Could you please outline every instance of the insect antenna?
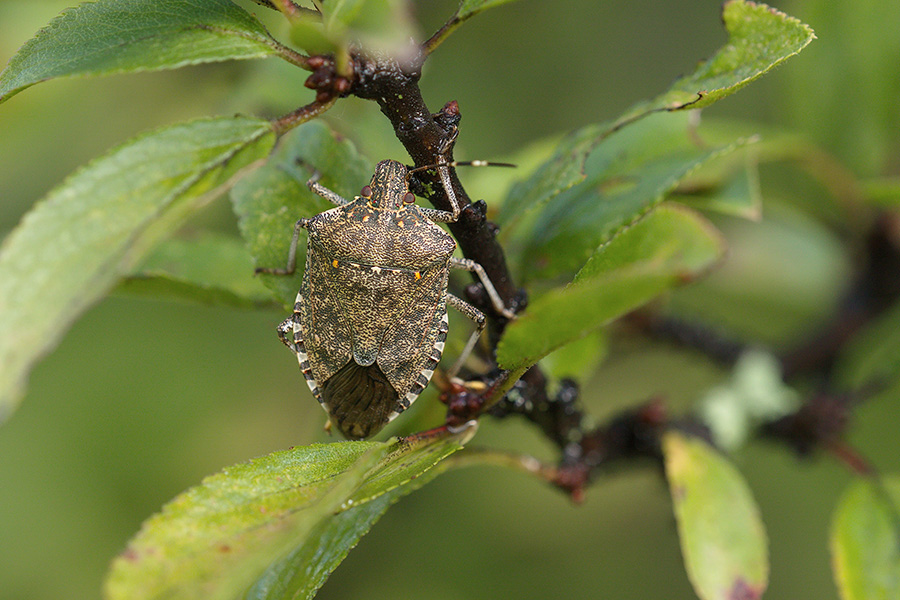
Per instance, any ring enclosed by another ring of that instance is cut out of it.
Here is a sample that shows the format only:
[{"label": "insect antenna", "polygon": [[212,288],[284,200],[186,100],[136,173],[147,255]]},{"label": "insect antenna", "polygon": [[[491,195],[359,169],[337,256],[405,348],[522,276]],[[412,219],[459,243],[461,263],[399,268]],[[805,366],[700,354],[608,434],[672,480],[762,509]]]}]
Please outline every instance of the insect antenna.
[{"label": "insect antenna", "polygon": [[510,167],[515,169],[516,165],[509,163],[493,162],[482,160],[473,160],[471,161],[459,161],[445,162],[412,168],[407,171],[407,177],[414,173],[427,170],[436,169],[452,206],[453,221],[455,221],[460,211],[459,205],[451,184],[449,176],[449,168],[460,166],[473,166],[477,167],[488,166]]}]

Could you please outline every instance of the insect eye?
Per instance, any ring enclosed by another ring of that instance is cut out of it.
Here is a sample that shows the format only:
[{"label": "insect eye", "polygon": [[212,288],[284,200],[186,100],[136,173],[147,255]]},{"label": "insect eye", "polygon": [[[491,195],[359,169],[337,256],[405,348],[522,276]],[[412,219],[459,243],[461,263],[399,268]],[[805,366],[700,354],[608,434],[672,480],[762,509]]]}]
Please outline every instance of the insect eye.
[{"label": "insect eye", "polygon": [[411,204],[415,202],[415,196],[410,192],[408,192],[404,195],[403,200],[404,204]]},{"label": "insect eye", "polygon": [[360,195],[365,198],[371,198],[372,194],[372,190],[370,186],[366,185],[361,190]]}]

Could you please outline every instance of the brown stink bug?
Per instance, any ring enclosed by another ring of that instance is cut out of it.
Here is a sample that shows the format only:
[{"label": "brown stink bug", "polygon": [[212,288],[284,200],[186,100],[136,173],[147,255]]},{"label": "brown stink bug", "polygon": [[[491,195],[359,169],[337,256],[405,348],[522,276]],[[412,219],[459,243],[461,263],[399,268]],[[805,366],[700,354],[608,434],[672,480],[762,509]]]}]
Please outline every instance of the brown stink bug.
[{"label": "brown stink bug", "polygon": [[485,314],[447,291],[450,267],[476,272],[498,313],[513,319],[479,263],[453,257],[457,242],[435,222],[455,222],[460,211],[449,182],[449,163],[427,167],[437,169],[453,207],[453,212],[419,207],[409,189],[409,169],[398,161],[386,160],[378,163],[369,185],[362,188],[360,195],[349,201],[319,184],[315,176],[307,183],[311,190],[337,206],[313,217],[296,222],[286,269],[257,269],[261,273],[292,274],[296,267],[296,249],[301,228],[308,231],[306,267],[293,312],[277,329],[281,341],[296,354],[308,386],[343,435],[351,439],[367,439],[411,405],[428,384],[442,356],[448,328],[447,305],[452,305],[478,325],[449,374],[455,375],[485,327]]}]

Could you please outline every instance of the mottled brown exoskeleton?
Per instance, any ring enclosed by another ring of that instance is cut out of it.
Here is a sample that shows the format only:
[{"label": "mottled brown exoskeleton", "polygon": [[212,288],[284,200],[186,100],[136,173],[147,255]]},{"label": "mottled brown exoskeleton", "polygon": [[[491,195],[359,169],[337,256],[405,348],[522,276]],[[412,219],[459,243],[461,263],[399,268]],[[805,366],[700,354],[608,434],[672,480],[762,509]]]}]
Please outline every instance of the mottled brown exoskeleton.
[{"label": "mottled brown exoskeleton", "polygon": [[408,185],[409,169],[397,161],[380,161],[369,184],[350,202],[319,184],[315,176],[308,183],[310,189],[337,207],[296,223],[286,269],[258,269],[264,273],[293,274],[300,229],[308,230],[306,267],[292,315],[277,327],[280,338],[297,356],[303,374],[312,393],[327,411],[330,421],[347,439],[367,439],[415,402],[429,382],[441,358],[448,330],[447,305],[452,305],[478,325],[450,372],[454,376],[485,327],[485,317],[480,311],[447,291],[449,270],[453,266],[477,273],[497,311],[509,319],[515,315],[505,307],[481,266],[471,260],[455,258],[456,241],[434,222],[455,222],[460,212],[449,181],[449,164],[435,165],[454,208],[453,212],[418,207]]}]

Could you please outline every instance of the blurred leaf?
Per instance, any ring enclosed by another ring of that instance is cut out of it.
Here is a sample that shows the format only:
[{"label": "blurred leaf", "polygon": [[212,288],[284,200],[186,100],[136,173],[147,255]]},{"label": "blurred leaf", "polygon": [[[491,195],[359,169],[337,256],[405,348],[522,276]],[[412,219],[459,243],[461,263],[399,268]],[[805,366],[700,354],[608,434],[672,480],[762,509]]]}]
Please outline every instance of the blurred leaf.
[{"label": "blurred leaf", "polygon": [[158,238],[174,229],[183,218],[206,202],[243,167],[270,152],[275,137],[268,121],[239,117],[200,120],[168,127],[137,137],[77,171],[33,208],[0,247],[0,421],[11,412],[33,364],[56,345],[64,332],[83,311],[101,297],[140,260]]},{"label": "blurred leaf", "polygon": [[556,349],[583,336],[613,319],[634,309],[669,288],[704,271],[720,257],[724,250],[722,238],[709,223],[688,209],[675,206],[663,206],[629,227],[624,228],[594,254],[576,278],[575,282],[564,288],[552,290],[530,303],[525,313],[508,325],[498,346],[497,357],[501,367],[512,370],[529,366]]},{"label": "blurred leaf", "polygon": [[[463,445],[474,432],[471,427],[458,435],[444,434],[417,439],[395,439],[386,443],[352,442],[313,445],[280,452],[227,468],[180,495],[147,521],[122,554],[112,562],[106,585],[106,598],[176,598],[231,599],[250,589],[249,598],[309,598],[391,502],[421,486],[429,477],[420,477]],[[369,508],[366,504],[387,494],[388,498]]]},{"label": "blurred leaf", "polygon": [[706,161],[732,151],[745,141],[717,147],[704,147],[690,126],[690,115],[659,113],[651,116],[618,131],[607,138],[593,150],[585,163],[586,179],[578,185],[556,196],[538,216],[524,244],[520,270],[524,280],[549,279],[576,271],[609,236],[619,228],[635,219],[659,202],[684,177]]},{"label": "blurred leaf", "polygon": [[876,206],[891,209],[895,209],[900,208],[900,178],[881,178],[863,182],[864,193],[869,202]]},{"label": "blurred leaf", "polygon": [[[709,161],[681,182],[671,198],[694,208],[744,218],[756,221],[762,219],[762,196],[760,188],[755,146]],[[730,164],[735,158],[739,159],[741,164]]]},{"label": "blurred leaf", "polygon": [[837,366],[840,379],[853,389],[859,389],[869,384],[884,386],[896,383],[900,375],[900,303],[896,303],[867,324],[845,347]]},{"label": "blurred leaf", "polygon": [[514,187],[498,218],[498,222],[506,226],[581,181],[585,176],[584,164],[593,147],[620,128],[653,112],[679,110],[706,106],[734,92],[801,50],[815,37],[811,29],[797,20],[767,6],[741,0],[730,0],[724,4],[723,19],[730,40],[712,58],[700,64],[693,74],[677,80],[668,91],[650,101],[638,103],[616,120],[584,127],[563,140],[555,155],[527,180]]},{"label": "blurred leaf", "polygon": [[[339,138],[321,121],[311,121],[300,126],[283,137],[277,149],[264,165],[235,185],[231,192],[232,203],[239,220],[240,229],[257,267],[280,268],[285,266],[296,221],[302,217],[310,217],[334,206],[328,201],[311,192],[305,184],[315,170],[321,174],[320,183],[347,199],[353,198],[370,179],[372,168],[359,156],[351,143],[345,139]],[[305,237],[301,236],[297,250],[297,272],[292,276],[260,274],[259,278],[286,307],[291,307],[298,291],[305,262]]]},{"label": "blurred leaf", "polygon": [[253,262],[242,240],[230,236],[208,233],[195,239],[187,240],[179,239],[167,240],[154,249],[141,265],[119,284],[118,291],[126,293],[169,298],[247,308],[281,306],[273,301],[272,294],[254,275]]},{"label": "blurred leaf", "polygon": [[87,2],[63,12],[20,49],[0,76],[0,102],[34,84],[56,77],[111,74],[139,71],[179,68],[187,65],[237,59],[262,58],[276,53],[279,46],[255,18],[228,0],[100,0],[96,2]]},{"label": "blurred leaf", "polygon": [[722,456],[704,441],[671,431],[663,438],[663,452],[685,566],[695,591],[702,600],[760,599],[768,584],[768,565],[766,533],[751,493],[741,474]]},{"label": "blurred leaf", "polygon": [[793,199],[778,202],[776,198],[767,197],[766,219],[755,224],[733,219],[716,219],[729,244],[728,258],[709,277],[675,291],[668,299],[665,312],[684,320],[704,323],[713,328],[720,328],[726,337],[749,342],[792,346],[809,334],[811,324],[830,318],[852,275],[852,265],[840,240],[820,221],[803,214],[792,206]]},{"label": "blurred leaf", "polygon": [[843,496],[835,512],[832,523],[830,541],[835,579],[843,600],[893,600],[900,597],[900,478],[894,475],[884,477],[880,482],[871,480],[858,480],[851,484]]},{"label": "blurred leaf", "polygon": [[342,41],[357,42],[368,50],[382,52],[393,56],[402,62],[408,53],[413,51],[410,41],[415,35],[415,27],[410,14],[407,0],[337,0],[323,5],[323,19],[325,35],[333,42],[338,43]]},{"label": "blurred leaf", "polygon": [[[868,2],[836,2],[829,0],[805,0],[797,5],[807,20],[823,32],[829,32],[815,45],[815,51],[807,53],[790,69],[781,74],[788,85],[787,92],[778,95],[790,102],[785,120],[805,132],[859,175],[873,176],[896,171],[896,153],[900,137],[900,113],[897,109],[897,99],[900,93],[900,38],[897,34],[897,25],[900,21],[900,4],[888,1]],[[847,110],[847,101],[852,102],[853,110]]]},{"label": "blurred leaf", "polygon": [[541,360],[541,365],[545,373],[554,380],[558,381],[565,378],[571,379],[582,385],[595,372],[598,365],[607,356],[609,343],[604,331],[597,330],[589,333],[584,336],[569,343],[550,353]]},{"label": "blurred leaf", "polygon": [[699,412],[704,423],[708,425],[714,441],[718,447],[731,452],[743,444],[749,434],[765,422],[771,422],[799,408],[799,397],[796,391],[783,382],[780,360],[763,350],[749,349],[742,354],[735,365],[730,381],[707,392],[701,402]]},{"label": "blurred leaf", "polygon": [[290,33],[291,41],[298,46],[311,55],[333,53],[337,48],[337,44],[329,38],[324,29],[323,23],[309,19],[299,19],[291,24]]}]

